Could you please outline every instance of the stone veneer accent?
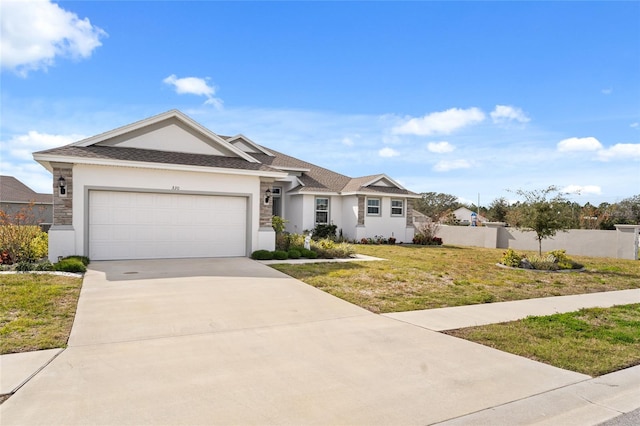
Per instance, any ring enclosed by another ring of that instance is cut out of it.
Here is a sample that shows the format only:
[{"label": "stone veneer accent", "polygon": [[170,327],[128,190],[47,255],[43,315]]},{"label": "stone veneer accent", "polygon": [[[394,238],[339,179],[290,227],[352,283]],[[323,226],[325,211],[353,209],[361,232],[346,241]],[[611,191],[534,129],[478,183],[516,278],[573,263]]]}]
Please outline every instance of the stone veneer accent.
[{"label": "stone veneer accent", "polygon": [[269,202],[267,203],[264,202],[265,195],[264,195],[267,189],[271,190],[273,182],[265,182],[261,181],[260,184],[259,200],[260,208],[260,227],[272,227],[272,202],[273,198],[270,198]]},{"label": "stone veneer accent", "polygon": [[413,206],[414,202],[413,199],[408,198],[406,202],[406,226],[408,227],[412,227],[414,226],[413,213]]},{"label": "stone veneer accent", "polygon": [[[52,226],[61,225],[72,225],[73,221],[72,211],[73,197],[73,181],[72,164],[53,164],[53,222]],[[61,196],[58,180],[60,177],[64,177],[66,184],[66,194]]]},{"label": "stone veneer accent", "polygon": [[360,225],[364,225],[365,221],[365,196],[358,196],[358,215],[357,224]]}]

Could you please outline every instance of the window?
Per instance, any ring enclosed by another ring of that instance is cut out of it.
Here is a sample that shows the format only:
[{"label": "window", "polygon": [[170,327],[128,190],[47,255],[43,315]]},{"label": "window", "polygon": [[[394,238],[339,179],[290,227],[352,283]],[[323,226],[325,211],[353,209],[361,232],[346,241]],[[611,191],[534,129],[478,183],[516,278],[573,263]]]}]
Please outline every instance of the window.
[{"label": "window", "polygon": [[404,207],[404,203],[403,200],[391,200],[391,215],[394,216],[403,216]]},{"label": "window", "polygon": [[271,191],[272,191],[272,215],[282,217],[282,203],[281,192],[282,192],[280,187],[273,187]]},{"label": "window", "polygon": [[329,224],[329,198],[315,198],[315,224]]},{"label": "window", "polygon": [[368,200],[367,198],[367,215],[380,215],[380,203],[381,205],[380,199],[373,198],[369,198]]}]

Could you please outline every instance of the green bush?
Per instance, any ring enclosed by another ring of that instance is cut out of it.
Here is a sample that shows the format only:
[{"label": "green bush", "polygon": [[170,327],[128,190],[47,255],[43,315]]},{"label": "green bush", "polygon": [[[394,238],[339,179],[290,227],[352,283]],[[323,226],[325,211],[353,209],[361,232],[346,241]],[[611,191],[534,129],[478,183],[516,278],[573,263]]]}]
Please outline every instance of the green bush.
[{"label": "green bush", "polygon": [[74,256],[68,256],[63,259],[63,260],[68,259],[72,259],[79,260],[82,264],[86,266],[89,265],[90,261],[89,257],[77,255],[72,255]]},{"label": "green bush", "polygon": [[567,255],[565,250],[556,250],[548,252],[548,255],[554,256],[558,265],[559,269],[582,269],[583,265],[574,261]]},{"label": "green bush", "polygon": [[314,228],[312,237],[314,240],[329,239],[336,240],[337,225],[329,224],[319,224]]},{"label": "green bush", "polygon": [[21,261],[16,263],[15,271],[24,272],[33,271],[35,267],[36,266],[32,263],[28,261]]},{"label": "green bush", "polygon": [[507,249],[507,251],[503,253],[503,255],[502,259],[500,263],[510,267],[520,267],[520,264],[522,260],[522,256],[517,253],[512,249]]},{"label": "green bush", "polygon": [[315,252],[315,251],[302,248],[300,250],[299,248],[302,257],[304,258],[311,259],[315,259],[318,257],[318,253]]},{"label": "green bush", "polygon": [[29,243],[29,254],[33,260],[41,259],[47,256],[48,252],[48,234],[45,232],[38,232],[35,236]]},{"label": "green bush", "polygon": [[266,250],[257,250],[252,253],[251,258],[257,260],[272,260],[273,258],[273,252]]},{"label": "green bush", "polygon": [[50,271],[54,270],[54,267],[52,263],[47,260],[45,261],[34,264],[34,270],[37,271]]},{"label": "green bush", "polygon": [[297,249],[293,248],[288,251],[288,258],[291,259],[299,259],[301,256],[301,252]]},{"label": "green bush", "polygon": [[57,271],[65,272],[82,273],[86,272],[86,267],[82,261],[77,258],[66,258],[61,260],[54,265],[54,269]]},{"label": "green bush", "polygon": [[286,251],[280,250],[275,250],[273,253],[273,258],[277,260],[284,260],[288,259],[288,254]]}]

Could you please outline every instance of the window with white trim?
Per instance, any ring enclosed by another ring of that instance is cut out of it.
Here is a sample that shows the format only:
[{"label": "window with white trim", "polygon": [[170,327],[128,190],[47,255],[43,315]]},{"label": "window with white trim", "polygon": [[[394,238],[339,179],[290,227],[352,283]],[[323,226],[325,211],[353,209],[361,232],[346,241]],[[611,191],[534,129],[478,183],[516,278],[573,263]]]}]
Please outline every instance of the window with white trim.
[{"label": "window with white trim", "polygon": [[378,198],[368,198],[367,201],[367,215],[378,216],[380,215],[381,211],[381,200]]},{"label": "window with white trim", "polygon": [[403,216],[404,212],[404,200],[395,199],[391,199],[391,216]]},{"label": "window with white trim", "polygon": [[315,198],[315,224],[329,224],[329,198]]}]

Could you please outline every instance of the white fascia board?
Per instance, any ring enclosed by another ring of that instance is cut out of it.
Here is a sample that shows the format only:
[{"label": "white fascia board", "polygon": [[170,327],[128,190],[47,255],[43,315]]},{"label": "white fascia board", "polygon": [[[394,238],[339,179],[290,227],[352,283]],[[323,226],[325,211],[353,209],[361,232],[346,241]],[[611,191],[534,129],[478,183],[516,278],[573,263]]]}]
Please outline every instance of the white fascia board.
[{"label": "white fascia board", "polygon": [[250,145],[255,149],[264,154],[273,157],[275,156],[273,154],[256,143],[249,138],[242,134],[238,134],[228,139],[227,142],[230,143],[238,139],[241,139],[246,142]]},{"label": "white fascia board", "polygon": [[406,194],[384,193],[380,192],[372,193],[374,192],[354,191],[349,192],[341,192],[340,195],[346,196],[357,195],[355,196],[361,195],[369,197],[382,197],[399,198],[397,199],[403,198],[407,198],[418,199],[423,197],[418,194]]},{"label": "white fascia board", "polygon": [[271,171],[249,170],[187,165],[160,163],[143,162],[120,160],[116,161],[108,159],[69,157],[54,156],[52,155],[39,155],[34,155],[34,159],[50,171],[52,171],[50,162],[81,164],[117,167],[126,167],[180,171],[201,172],[207,173],[257,176],[277,178],[285,178],[289,175],[283,172]]},{"label": "white fascia board", "polygon": [[324,196],[341,196],[342,194],[335,192],[312,191],[306,191],[302,192],[298,191],[294,191],[292,192],[290,191],[286,193],[289,195],[303,195]]},{"label": "white fascia board", "polygon": [[127,125],[112,130],[71,144],[76,146],[87,147],[108,139],[152,125],[171,118],[176,118],[206,137],[221,145],[225,148],[246,160],[253,163],[261,163],[248,154],[237,148],[219,136],[190,118],[181,112],[174,109],[140,121]]}]

